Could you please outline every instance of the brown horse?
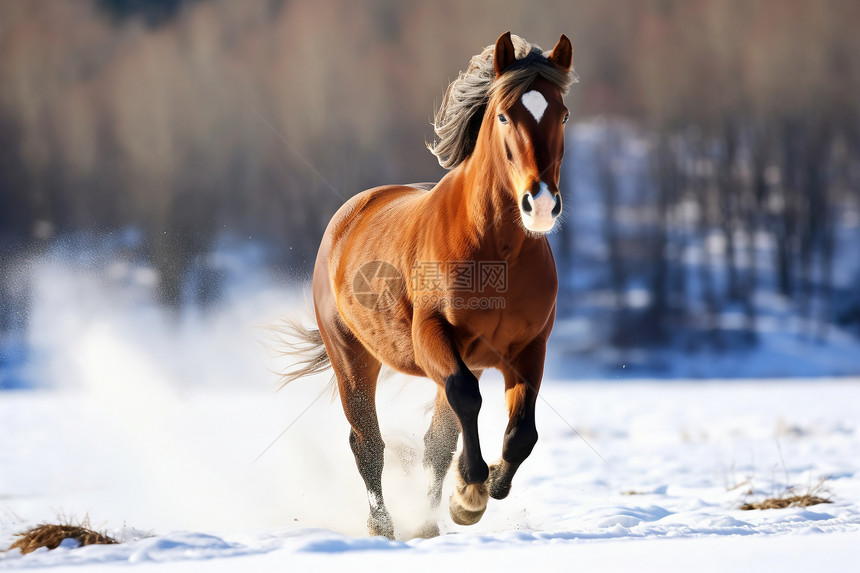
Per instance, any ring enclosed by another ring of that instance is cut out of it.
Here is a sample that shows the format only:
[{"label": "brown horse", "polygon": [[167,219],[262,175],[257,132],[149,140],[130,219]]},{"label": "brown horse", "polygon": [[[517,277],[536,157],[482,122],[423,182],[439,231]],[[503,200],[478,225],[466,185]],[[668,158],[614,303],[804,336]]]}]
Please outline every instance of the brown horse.
[{"label": "brown horse", "polygon": [[[375,406],[376,382],[383,364],[403,373],[431,378],[438,386],[431,426],[425,436],[425,464],[430,474],[429,497],[433,508],[440,504],[443,480],[452,462],[459,434],[463,433],[463,447],[456,466],[457,484],[450,500],[450,515],[456,524],[475,524],[485,512],[489,495],[498,500],[508,496],[513,476],[538,439],[533,412],[543,372],[546,343],[555,317],[557,278],[554,260],[545,234],[552,230],[563,207],[558,185],[564,142],[563,125],[570,116],[562,100],[575,76],[572,70],[572,46],[565,35],[547,54],[508,32],[471,60],[469,69],[450,85],[434,122],[438,140],[429,147],[449,173],[434,186],[382,186],[355,195],[332,217],[318,250],[313,279],[313,295],[318,331],[295,326],[293,332],[309,344],[313,354],[284,377],[286,382],[331,366],[350,429],[349,441],[368,493],[370,534],[393,537],[394,529],[382,495],[383,444]],[[489,367],[503,372],[509,417],[500,461],[488,467],[480,450],[477,420],[482,401],[477,378]],[[423,535],[439,534],[436,522],[427,522]]]}]

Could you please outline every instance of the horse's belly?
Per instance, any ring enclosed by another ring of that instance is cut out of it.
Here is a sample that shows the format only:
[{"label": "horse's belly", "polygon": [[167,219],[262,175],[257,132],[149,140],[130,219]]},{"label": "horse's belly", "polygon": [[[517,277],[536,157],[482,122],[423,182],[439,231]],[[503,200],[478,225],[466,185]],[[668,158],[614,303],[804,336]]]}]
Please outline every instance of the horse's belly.
[{"label": "horse's belly", "polygon": [[404,373],[417,376],[423,375],[423,371],[416,365],[412,337],[412,324],[411,317],[399,308],[378,309],[369,309],[362,306],[361,301],[351,297],[343,297],[341,315],[350,329],[366,348],[378,359],[387,366]]}]

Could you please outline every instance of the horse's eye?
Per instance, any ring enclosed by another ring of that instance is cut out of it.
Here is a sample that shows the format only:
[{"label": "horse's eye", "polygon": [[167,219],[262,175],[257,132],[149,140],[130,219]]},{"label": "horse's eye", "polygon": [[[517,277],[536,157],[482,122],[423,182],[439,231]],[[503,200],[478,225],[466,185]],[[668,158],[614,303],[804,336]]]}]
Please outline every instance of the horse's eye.
[{"label": "horse's eye", "polygon": [[562,121],[562,123],[563,125],[567,123],[570,117],[570,113],[566,113]]},{"label": "horse's eye", "polygon": [[508,122],[508,118],[503,114],[499,114],[498,117],[499,121],[503,124],[507,124]]}]

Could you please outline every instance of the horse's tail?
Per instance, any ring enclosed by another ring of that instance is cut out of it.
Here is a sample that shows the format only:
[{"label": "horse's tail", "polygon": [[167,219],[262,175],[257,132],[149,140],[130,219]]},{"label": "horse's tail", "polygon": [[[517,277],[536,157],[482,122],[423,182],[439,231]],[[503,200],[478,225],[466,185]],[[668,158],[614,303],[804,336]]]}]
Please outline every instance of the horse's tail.
[{"label": "horse's tail", "polygon": [[[292,364],[283,371],[277,372],[280,376],[281,388],[300,378],[317,374],[325,371],[331,367],[331,362],[327,352],[319,328],[305,327],[299,319],[284,319],[281,323],[270,327],[273,334],[272,349],[277,356],[291,359]],[[334,382],[333,375],[330,384]]]}]

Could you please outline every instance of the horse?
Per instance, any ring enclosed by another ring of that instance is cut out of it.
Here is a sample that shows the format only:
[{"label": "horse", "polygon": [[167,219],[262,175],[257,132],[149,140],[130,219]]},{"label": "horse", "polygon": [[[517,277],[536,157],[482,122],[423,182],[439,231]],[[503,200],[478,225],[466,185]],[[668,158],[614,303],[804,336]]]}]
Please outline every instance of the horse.
[{"label": "horse", "polygon": [[[504,499],[509,493],[514,475],[536,444],[535,405],[543,373],[547,341],[554,322],[558,284],[556,268],[546,234],[553,230],[563,209],[558,179],[564,150],[564,126],[570,115],[562,99],[576,79],[572,66],[572,45],[564,34],[549,53],[508,32],[470,60],[469,68],[449,85],[433,123],[437,139],[428,146],[448,173],[436,184],[386,185],[355,194],[337,211],[326,228],[316,258],[311,287],[317,328],[291,323],[305,357],[284,375],[284,383],[331,368],[350,431],[349,443],[368,494],[368,533],[394,539],[394,527],[382,494],[383,447],[375,403],[377,382],[383,365],[401,373],[428,378],[437,384],[432,420],[424,438],[424,465],[430,477],[428,496],[434,510],[441,504],[443,480],[450,469],[461,432],[462,450],[455,463],[456,484],[448,502],[452,521],[463,526],[479,522],[490,498]],[[502,371],[509,418],[500,459],[489,467],[482,456],[477,423],[482,401],[478,379],[490,367]],[[422,531],[423,536],[439,535],[438,523],[430,519]]]}]

